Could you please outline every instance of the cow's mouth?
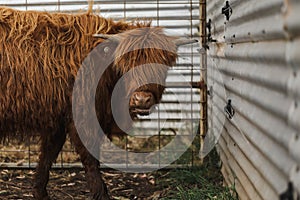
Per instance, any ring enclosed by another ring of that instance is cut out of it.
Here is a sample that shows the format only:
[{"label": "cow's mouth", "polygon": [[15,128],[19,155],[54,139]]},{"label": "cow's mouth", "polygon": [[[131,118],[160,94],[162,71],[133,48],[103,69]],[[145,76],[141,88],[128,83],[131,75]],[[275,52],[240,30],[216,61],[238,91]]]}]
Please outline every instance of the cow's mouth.
[{"label": "cow's mouth", "polygon": [[133,108],[131,109],[131,113],[135,115],[142,115],[140,116],[150,115],[154,109],[154,106],[150,107],[152,108]]}]

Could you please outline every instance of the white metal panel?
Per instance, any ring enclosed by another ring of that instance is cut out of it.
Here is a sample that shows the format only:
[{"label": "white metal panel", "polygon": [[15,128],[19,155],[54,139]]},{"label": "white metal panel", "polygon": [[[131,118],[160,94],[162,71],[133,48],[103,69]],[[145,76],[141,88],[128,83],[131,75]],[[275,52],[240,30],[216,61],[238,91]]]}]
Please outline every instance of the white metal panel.
[{"label": "white metal panel", "polygon": [[[242,188],[236,188],[240,195],[249,184],[265,199],[278,199],[280,195],[288,191],[289,181],[295,190],[300,192],[300,178],[299,174],[300,158],[300,61],[300,25],[299,21],[300,15],[300,2],[296,0],[257,0],[249,1],[235,0],[229,1],[232,11],[229,21],[220,13],[226,1],[213,0],[208,2],[207,10],[208,18],[212,20],[212,38],[218,42],[209,44],[208,61],[208,86],[212,88],[213,95],[210,99],[209,119],[212,125],[211,129],[215,131],[222,130],[217,119],[224,114],[224,108],[228,99],[231,99],[236,112],[232,120],[227,120],[222,137],[226,141],[233,141],[233,143],[225,142],[228,144],[221,143],[220,154],[225,166],[224,175],[232,177],[229,169],[235,164],[225,161],[222,151],[228,153],[227,157],[234,157],[245,174],[241,176],[247,176],[249,181],[240,181]],[[270,185],[269,189],[254,183],[258,182]],[[240,178],[237,173],[236,179]],[[266,190],[270,191],[267,195]]]},{"label": "white metal panel", "polygon": [[291,38],[295,38],[295,37],[300,35],[299,15],[300,5],[300,4],[298,0],[288,0],[286,1],[285,2],[285,11],[286,13],[285,18],[286,16],[286,22],[285,27],[288,33]]},{"label": "white metal panel", "polygon": [[250,181],[248,177],[245,173],[243,169],[242,170],[238,163],[232,155],[228,150],[227,146],[229,145],[233,145],[233,143],[229,141],[225,143],[225,142],[222,136],[219,141],[221,153],[221,158],[228,160],[228,163],[230,163],[230,167],[232,170],[234,174],[232,175],[235,176],[238,181],[247,185],[247,187],[243,187],[246,192],[247,196],[251,199],[261,200],[263,199],[258,193],[254,186]]}]

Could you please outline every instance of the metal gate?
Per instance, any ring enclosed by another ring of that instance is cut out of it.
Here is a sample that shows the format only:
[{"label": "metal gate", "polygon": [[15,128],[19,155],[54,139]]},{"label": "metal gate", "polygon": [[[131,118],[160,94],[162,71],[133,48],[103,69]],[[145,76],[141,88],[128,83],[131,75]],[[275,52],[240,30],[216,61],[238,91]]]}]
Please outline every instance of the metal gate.
[{"label": "metal gate", "polygon": [[[179,58],[176,66],[172,67],[168,75],[166,90],[156,112],[149,117],[142,117],[134,124],[137,129],[141,129],[140,134],[135,136],[146,138],[156,142],[155,146],[151,150],[161,150],[164,144],[163,139],[169,141],[174,137],[178,135],[190,135],[197,130],[199,110],[199,93],[198,89],[192,87],[193,82],[199,81],[200,76],[199,67],[199,62],[198,44],[187,46],[179,47]],[[189,38],[198,38],[199,16],[199,1],[193,0],[153,0],[149,1],[129,0],[94,0],[93,13],[98,13],[102,16],[112,18],[116,20],[124,20],[129,21],[137,19],[148,20],[152,20],[152,25],[165,27],[168,34],[171,35]],[[1,155],[0,166],[5,167],[30,168],[35,167],[38,152],[37,145],[38,141],[28,141],[24,144],[19,144],[13,141],[8,145],[0,146]],[[62,12],[71,13],[86,12],[88,8],[88,4],[87,0],[75,1],[62,0],[50,1],[24,0],[9,1],[11,0],[0,0],[0,6],[6,6],[22,10],[36,10],[54,12]],[[57,167],[81,167],[77,157],[72,154],[74,154],[71,144],[67,143],[64,147],[55,165]],[[189,149],[187,159],[178,162],[176,164],[193,165],[198,156],[195,149]],[[129,151],[136,148],[130,137],[126,137],[125,149]],[[184,109],[178,109],[178,101],[186,105]],[[175,149],[174,152],[184,153],[187,150]],[[127,164],[123,167],[130,167]],[[184,127],[184,131],[180,130]]]},{"label": "metal gate", "polygon": [[250,1],[234,0],[230,1],[218,0],[208,1],[207,9],[208,17],[208,38],[209,42],[208,61],[208,86],[210,90],[209,103],[209,123],[212,130],[222,132],[218,147],[223,164],[222,172],[228,185],[235,185],[240,198],[253,200],[262,199],[270,200],[279,199],[299,199],[300,185],[300,67],[300,25],[299,21],[300,15],[300,2],[296,0],[256,0]]}]

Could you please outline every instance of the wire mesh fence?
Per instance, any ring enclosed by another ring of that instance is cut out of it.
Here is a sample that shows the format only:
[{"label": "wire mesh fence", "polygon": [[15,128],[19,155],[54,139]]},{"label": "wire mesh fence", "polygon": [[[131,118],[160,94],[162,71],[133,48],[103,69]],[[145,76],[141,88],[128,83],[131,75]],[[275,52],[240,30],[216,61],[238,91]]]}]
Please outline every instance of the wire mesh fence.
[{"label": "wire mesh fence", "polygon": [[[186,138],[186,136],[195,139],[188,149],[173,149],[172,151],[182,154],[179,160],[175,161],[173,166],[191,166],[197,163],[199,143],[194,133],[197,132],[199,115],[199,89],[193,87],[193,83],[200,80],[198,44],[184,46],[178,49],[179,57],[176,66],[173,66],[169,71],[167,79],[167,86],[163,95],[161,103],[157,105],[155,111],[148,116],[139,116],[134,123],[134,134],[113,138],[113,143],[128,152],[141,152],[164,151],[163,148],[165,146],[176,137]],[[127,0],[99,0],[94,2],[93,12],[105,17],[123,21],[141,20],[152,21],[152,26],[162,26],[169,35],[191,38],[198,38],[199,16],[199,1],[191,0],[155,0],[149,1]],[[38,148],[39,139],[38,138],[29,138],[22,142],[11,140],[0,146],[0,167],[5,168],[34,168],[38,159],[39,146]],[[15,9],[24,10],[35,10],[51,12],[78,13],[86,12],[88,8],[88,3],[84,0],[80,1],[60,0],[55,1],[19,0],[14,1],[4,0],[0,0],[0,6],[7,6]],[[68,139],[54,166],[55,168],[81,167],[80,161],[71,144]],[[133,167],[126,164],[127,162],[125,155],[124,168]],[[115,152],[107,152],[109,156],[113,156]],[[159,163],[165,158],[159,157]],[[181,142],[185,143],[184,138]]]}]

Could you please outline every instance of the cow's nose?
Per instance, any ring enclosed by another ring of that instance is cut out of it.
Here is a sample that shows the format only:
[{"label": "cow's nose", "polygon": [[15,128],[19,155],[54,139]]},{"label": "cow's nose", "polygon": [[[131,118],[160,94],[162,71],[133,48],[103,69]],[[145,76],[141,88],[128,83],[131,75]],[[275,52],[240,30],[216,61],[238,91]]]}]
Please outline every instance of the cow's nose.
[{"label": "cow's nose", "polygon": [[132,102],[133,106],[141,108],[147,108],[147,109],[149,108],[155,103],[154,98],[152,93],[148,92],[135,92],[132,97]]}]

